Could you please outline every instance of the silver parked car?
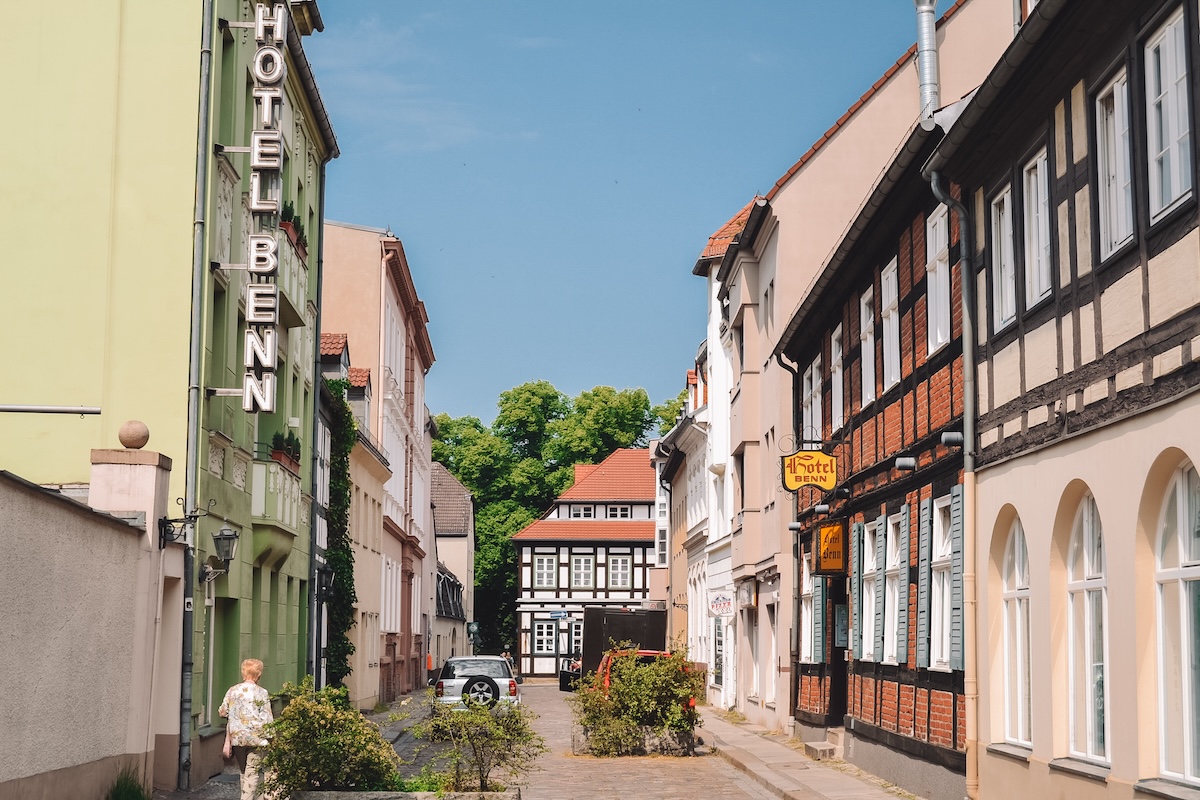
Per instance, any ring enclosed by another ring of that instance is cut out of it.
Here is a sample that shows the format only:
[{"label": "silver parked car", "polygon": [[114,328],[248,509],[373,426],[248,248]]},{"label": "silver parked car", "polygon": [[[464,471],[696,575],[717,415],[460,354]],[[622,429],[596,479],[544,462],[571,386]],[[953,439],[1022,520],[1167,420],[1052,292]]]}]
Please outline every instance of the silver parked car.
[{"label": "silver parked car", "polygon": [[463,707],[468,700],[491,707],[500,702],[519,704],[521,700],[519,686],[521,679],[514,672],[508,660],[501,656],[476,655],[450,657],[443,666],[435,684],[435,696],[438,703]]}]

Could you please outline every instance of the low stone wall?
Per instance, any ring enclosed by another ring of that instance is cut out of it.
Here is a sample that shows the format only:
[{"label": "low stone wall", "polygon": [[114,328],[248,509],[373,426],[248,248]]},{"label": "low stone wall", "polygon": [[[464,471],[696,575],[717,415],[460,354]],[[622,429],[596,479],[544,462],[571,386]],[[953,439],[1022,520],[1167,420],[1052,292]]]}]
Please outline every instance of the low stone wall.
[{"label": "low stone wall", "polygon": [[340,792],[308,791],[296,793],[292,800],[520,800],[520,789],[512,789],[501,792],[454,792],[448,793],[426,792]]}]

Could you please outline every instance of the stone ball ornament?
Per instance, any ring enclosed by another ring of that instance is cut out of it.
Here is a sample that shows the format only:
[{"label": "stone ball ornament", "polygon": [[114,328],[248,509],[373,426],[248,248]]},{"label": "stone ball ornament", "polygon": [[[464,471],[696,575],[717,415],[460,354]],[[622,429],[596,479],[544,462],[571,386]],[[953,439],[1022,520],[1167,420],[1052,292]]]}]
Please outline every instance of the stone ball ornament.
[{"label": "stone ball ornament", "polygon": [[119,441],[125,448],[132,449],[140,449],[148,443],[150,437],[150,433],[146,424],[137,420],[130,420],[123,424],[119,430],[118,435]]}]

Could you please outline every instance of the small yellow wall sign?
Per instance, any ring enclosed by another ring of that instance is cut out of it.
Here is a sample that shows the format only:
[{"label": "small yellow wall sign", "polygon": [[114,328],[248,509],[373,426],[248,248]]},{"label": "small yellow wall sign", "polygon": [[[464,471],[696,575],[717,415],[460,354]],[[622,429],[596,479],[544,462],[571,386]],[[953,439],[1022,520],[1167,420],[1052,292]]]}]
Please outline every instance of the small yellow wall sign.
[{"label": "small yellow wall sign", "polygon": [[845,524],[839,521],[822,524],[818,529],[814,538],[815,560],[814,574],[845,574],[847,567],[847,554],[845,530]]},{"label": "small yellow wall sign", "polygon": [[797,452],[782,458],[782,467],[784,488],[789,491],[795,491],[806,486],[817,486],[827,491],[833,489],[837,480],[837,457],[815,450]]}]

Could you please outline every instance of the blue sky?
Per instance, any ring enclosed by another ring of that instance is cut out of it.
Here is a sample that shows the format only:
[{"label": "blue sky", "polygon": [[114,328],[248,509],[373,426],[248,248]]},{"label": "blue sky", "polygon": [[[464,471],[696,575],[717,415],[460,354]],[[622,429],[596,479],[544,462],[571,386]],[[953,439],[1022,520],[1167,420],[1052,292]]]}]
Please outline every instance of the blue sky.
[{"label": "blue sky", "polygon": [[704,335],[704,281],[690,272],[708,237],[756,194],[764,193],[916,39],[912,0],[858,0],[818,3],[809,0],[534,2],[495,0],[326,0],[320,6],[326,29],[305,44],[343,153],[327,171],[327,218],[390,229],[403,240],[419,295],[430,313],[429,332],[437,360],[428,376],[427,402],[432,412],[493,420],[498,394],[523,382],[545,379],[570,397],[597,385],[646,389],[653,404],[678,394]]}]

